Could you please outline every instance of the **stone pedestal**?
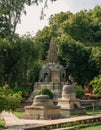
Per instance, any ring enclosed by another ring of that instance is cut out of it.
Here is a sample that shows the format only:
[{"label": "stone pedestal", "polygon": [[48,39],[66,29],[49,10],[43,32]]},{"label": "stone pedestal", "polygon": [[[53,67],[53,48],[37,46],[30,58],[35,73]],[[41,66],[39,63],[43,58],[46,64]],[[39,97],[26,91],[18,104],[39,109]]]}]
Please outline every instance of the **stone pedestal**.
[{"label": "stone pedestal", "polygon": [[73,86],[71,85],[65,85],[63,88],[62,94],[62,98],[59,98],[58,101],[58,105],[61,106],[61,113],[63,117],[67,117],[74,114],[80,114],[78,115],[82,114],[85,114],[86,112],[85,108],[83,107],[81,107],[80,102],[80,101],[81,100],[77,99],[76,98]]},{"label": "stone pedestal", "polygon": [[50,96],[44,95],[37,95],[39,96],[35,96],[33,104],[30,106],[26,106],[25,109],[25,116],[26,118],[35,119],[56,119],[60,118],[61,114],[60,116],[60,106],[54,105],[49,97]]}]

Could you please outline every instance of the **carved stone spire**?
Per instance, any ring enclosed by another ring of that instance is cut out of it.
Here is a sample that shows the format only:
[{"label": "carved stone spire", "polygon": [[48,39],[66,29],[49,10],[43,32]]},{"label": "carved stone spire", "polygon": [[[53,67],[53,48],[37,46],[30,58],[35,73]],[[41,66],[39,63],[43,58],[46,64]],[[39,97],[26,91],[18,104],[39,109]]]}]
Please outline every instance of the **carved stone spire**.
[{"label": "carved stone spire", "polygon": [[55,43],[53,38],[52,37],[50,44],[50,46],[48,52],[47,62],[50,63],[58,63],[58,56],[57,55]]}]

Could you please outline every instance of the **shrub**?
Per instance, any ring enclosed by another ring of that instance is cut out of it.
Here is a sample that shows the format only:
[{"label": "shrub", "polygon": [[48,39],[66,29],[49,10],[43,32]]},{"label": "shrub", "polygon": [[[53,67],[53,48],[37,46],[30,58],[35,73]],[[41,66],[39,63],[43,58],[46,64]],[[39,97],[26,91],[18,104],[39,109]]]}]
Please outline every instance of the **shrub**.
[{"label": "shrub", "polygon": [[41,94],[46,95],[48,95],[52,100],[54,96],[52,92],[50,92],[52,91],[46,88],[41,89],[38,93],[38,95],[43,95]]},{"label": "shrub", "polygon": [[12,111],[17,110],[15,109],[19,107],[22,100],[21,92],[14,93],[9,87],[7,84],[2,87],[0,87],[0,112],[2,112],[4,110],[10,111],[11,109]]},{"label": "shrub", "polygon": [[84,96],[84,92],[83,88],[79,85],[75,85],[77,86],[74,86],[74,90],[76,94],[76,98],[82,98]]},{"label": "shrub", "polygon": [[99,75],[93,79],[90,83],[90,84],[93,88],[94,95],[95,93],[97,96],[101,96],[101,75]]}]

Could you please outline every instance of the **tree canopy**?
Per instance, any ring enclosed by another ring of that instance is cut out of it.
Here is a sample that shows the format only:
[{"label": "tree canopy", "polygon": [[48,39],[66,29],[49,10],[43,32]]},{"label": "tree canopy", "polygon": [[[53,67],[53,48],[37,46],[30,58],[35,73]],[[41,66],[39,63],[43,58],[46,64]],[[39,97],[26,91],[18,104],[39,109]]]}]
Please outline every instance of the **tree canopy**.
[{"label": "tree canopy", "polygon": [[94,77],[94,78],[90,83],[90,85],[94,86],[93,87],[93,93],[96,95],[101,97],[101,74],[96,77]]},{"label": "tree canopy", "polygon": [[[59,59],[60,63],[65,67],[67,75],[71,75],[75,81],[82,86],[88,85],[94,78],[101,74],[101,16],[101,7],[97,6],[91,10],[82,10],[74,14],[68,11],[67,12],[63,12],[53,15],[49,19],[49,26],[45,26],[42,30],[38,31],[35,37],[25,36],[21,37],[17,34],[15,34],[16,25],[20,22],[20,17],[22,13],[25,13],[25,5],[40,4],[41,0],[21,0],[21,2],[14,0],[1,0],[0,3],[0,60],[0,86],[3,86],[6,82],[13,90],[14,86],[16,91],[28,91],[32,90],[35,81],[38,81],[39,70],[46,60],[50,41],[53,36],[56,43],[57,52]],[[47,0],[46,0],[45,6],[47,6]]]},{"label": "tree canopy", "polygon": [[[48,6],[48,2],[49,0],[44,0],[46,1],[40,0],[0,0],[0,25],[1,23],[0,28],[0,35],[1,33],[0,37],[4,37],[8,34],[9,37],[12,38],[12,35],[15,34],[15,29],[16,31],[17,24],[21,22],[21,16],[24,12],[24,14],[28,13],[26,11],[26,5],[28,6],[36,4],[37,5],[38,5],[43,2],[44,3],[44,7],[42,8],[41,17],[42,19],[44,16],[44,8]],[[50,0],[51,2],[56,1],[54,0]]]},{"label": "tree canopy", "polygon": [[67,73],[67,75],[70,74],[74,77],[75,81],[83,86],[86,84],[87,84],[96,76],[101,72],[100,58],[101,56],[100,51],[101,53],[100,48],[101,44],[100,43],[101,39],[100,35],[101,31],[101,25],[100,27],[101,22],[99,21],[101,21],[99,16],[101,15],[101,8],[100,6],[96,6],[94,9],[90,10],[83,10],[74,14],[70,12],[62,12],[58,14],[52,15],[49,20],[49,26],[45,27],[40,31],[39,30],[37,34],[34,38],[35,42],[36,43],[41,47],[40,52],[40,59],[44,61],[45,61],[46,57],[47,57],[47,53],[50,41],[51,38],[54,37],[56,43],[58,56],[60,60],[60,63],[63,64],[66,69]]}]

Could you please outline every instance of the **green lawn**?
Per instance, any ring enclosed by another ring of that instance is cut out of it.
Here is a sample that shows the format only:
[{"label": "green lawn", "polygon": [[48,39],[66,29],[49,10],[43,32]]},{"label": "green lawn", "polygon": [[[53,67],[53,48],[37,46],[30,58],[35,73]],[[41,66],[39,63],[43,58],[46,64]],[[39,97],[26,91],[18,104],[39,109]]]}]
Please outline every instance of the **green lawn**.
[{"label": "green lawn", "polygon": [[82,126],[72,130],[101,130],[101,124],[99,123],[95,123],[97,124],[89,124],[91,125],[87,124],[87,127],[85,124],[83,128]]},{"label": "green lawn", "polygon": [[24,117],[25,112],[13,112],[14,115],[21,119]]},{"label": "green lawn", "polygon": [[96,114],[101,114],[101,108],[95,108],[93,111],[93,108],[88,108],[86,109],[87,113],[87,114],[91,115]]},{"label": "green lawn", "polygon": [[0,117],[0,130],[3,130],[4,128],[4,123],[2,119]]},{"label": "green lawn", "polygon": [[80,130],[101,130],[101,125],[97,126],[95,126],[83,128],[78,129]]},{"label": "green lawn", "polygon": [[101,124],[100,123],[96,123],[94,124],[84,124],[75,126],[71,128],[66,128],[68,129],[64,128],[64,130],[101,130]]}]

